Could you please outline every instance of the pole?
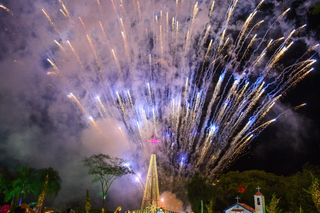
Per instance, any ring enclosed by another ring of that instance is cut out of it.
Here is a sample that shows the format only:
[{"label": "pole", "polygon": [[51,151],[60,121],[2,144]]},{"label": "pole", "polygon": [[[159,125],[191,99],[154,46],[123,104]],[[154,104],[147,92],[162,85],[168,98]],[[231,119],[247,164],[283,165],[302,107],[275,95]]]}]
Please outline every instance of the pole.
[{"label": "pole", "polygon": [[203,213],[203,200],[201,200],[201,213]]}]

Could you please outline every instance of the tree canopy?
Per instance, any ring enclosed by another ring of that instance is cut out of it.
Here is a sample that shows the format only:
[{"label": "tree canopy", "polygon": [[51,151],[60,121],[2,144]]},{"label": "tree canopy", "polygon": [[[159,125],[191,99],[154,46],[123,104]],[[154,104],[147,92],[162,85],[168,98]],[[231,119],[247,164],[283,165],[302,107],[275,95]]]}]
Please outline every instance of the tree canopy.
[{"label": "tree canopy", "polygon": [[187,186],[188,195],[188,199],[192,206],[193,211],[198,212],[202,211],[201,210],[201,202],[199,201],[203,200],[205,203],[210,202],[213,196],[212,193],[214,189],[213,184],[209,183],[208,178],[197,175],[198,176],[194,176]]},{"label": "tree canopy", "polygon": [[312,15],[316,15],[320,13],[320,1],[319,1],[315,3],[309,13]]},{"label": "tree canopy", "polygon": [[18,167],[16,175],[16,177],[10,181],[9,180],[4,178],[3,182],[4,181],[7,181],[6,182],[3,187],[6,188],[5,193],[5,201],[7,202],[17,196],[19,197],[21,195],[24,197],[29,194],[31,193],[35,193],[33,185],[35,184],[35,181],[34,181],[36,170],[27,166],[20,166],[22,167]]},{"label": "tree canopy", "polygon": [[88,158],[85,158],[83,161],[85,166],[87,166],[89,170],[88,169],[88,174],[93,175],[94,177],[93,182],[100,182],[101,186],[102,193],[103,199],[103,208],[104,210],[105,202],[105,198],[108,191],[110,187],[114,181],[115,180],[120,177],[131,172],[128,168],[123,165],[127,162],[125,160],[120,158],[114,157],[114,158],[104,154],[99,154],[97,155],[93,155]]},{"label": "tree canopy", "polygon": [[40,194],[42,192],[46,179],[47,174],[48,176],[48,183],[46,189],[46,196],[52,197],[50,196],[52,196],[56,197],[61,189],[61,183],[62,181],[60,177],[58,172],[56,171],[51,167],[49,167],[49,168],[37,170],[37,173],[35,181],[36,181],[35,188],[35,190],[36,194]]},{"label": "tree canopy", "polygon": [[54,195],[56,197],[61,188],[61,179],[57,171],[52,168],[40,169],[39,170],[28,166],[21,166],[14,172],[4,174],[0,174],[0,194],[3,193],[4,195],[4,200],[7,204],[9,201],[13,201],[12,204],[13,207],[18,205],[19,200],[28,196],[28,195],[39,196],[44,189],[44,184],[46,180],[46,176],[48,175],[48,183],[46,189],[45,188],[46,195],[50,196]]}]

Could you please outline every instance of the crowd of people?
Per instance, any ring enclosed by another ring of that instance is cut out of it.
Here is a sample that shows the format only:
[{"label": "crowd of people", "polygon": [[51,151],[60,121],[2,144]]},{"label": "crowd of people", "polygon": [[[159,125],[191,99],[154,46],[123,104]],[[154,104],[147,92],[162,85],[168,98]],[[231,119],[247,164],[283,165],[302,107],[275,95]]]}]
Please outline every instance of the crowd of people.
[{"label": "crowd of people", "polygon": [[[23,203],[14,209],[14,213],[34,213],[38,212],[36,207],[32,208],[32,205],[31,207],[25,203]],[[8,205],[3,205],[5,206],[0,206],[0,213],[10,213],[10,206]],[[51,208],[49,208],[45,207],[42,211],[42,213],[54,213],[54,210]],[[73,209],[69,208],[63,213],[75,213],[75,211]],[[55,212],[58,213],[60,212]]]},{"label": "crowd of people", "polygon": [[[22,203],[22,204],[15,208],[14,213],[34,213],[38,212],[38,210],[36,206],[29,206],[28,204],[24,203]],[[3,205],[5,206],[0,206],[0,213],[10,213],[10,206],[8,205]],[[51,208],[44,207],[41,213],[54,213],[54,210]],[[70,208],[67,209],[67,210],[62,213],[76,213],[74,209]],[[121,209],[121,206],[120,206],[116,209],[115,213],[120,213]],[[58,213],[60,212],[55,212]]]}]

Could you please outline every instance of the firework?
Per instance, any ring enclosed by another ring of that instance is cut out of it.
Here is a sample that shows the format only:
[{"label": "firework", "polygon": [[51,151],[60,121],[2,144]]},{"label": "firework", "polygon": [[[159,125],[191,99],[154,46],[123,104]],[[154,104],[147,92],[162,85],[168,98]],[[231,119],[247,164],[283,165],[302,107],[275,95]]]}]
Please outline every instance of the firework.
[{"label": "firework", "polygon": [[[225,19],[217,19],[214,10],[220,10],[218,2],[201,3],[190,1],[177,1],[173,3],[138,1],[125,1],[111,0],[112,7],[103,1],[91,1],[91,7],[97,7],[100,14],[87,13],[76,17],[69,13],[71,5],[59,0],[60,4],[55,10],[65,21],[58,21],[42,8],[42,12],[52,28],[52,44],[58,45],[60,53],[46,59],[56,72],[48,72],[48,78],[55,82],[61,82],[61,76],[65,79],[63,89],[68,90],[70,101],[76,105],[80,117],[89,121],[87,125],[92,125],[102,133],[103,131],[95,121],[112,118],[122,123],[121,133],[132,144],[136,144],[135,156],[142,157],[156,151],[160,162],[159,169],[173,176],[189,177],[198,172],[212,176],[221,173],[250,143],[264,129],[277,120],[261,121],[282,95],[310,72],[315,61],[312,57],[319,48],[318,44],[312,47],[296,61],[280,70],[276,67],[294,44],[292,40],[305,25],[291,31],[287,36],[274,39],[269,38],[269,33],[285,16],[290,10],[285,11],[270,24],[256,19],[262,0],[244,22],[236,37],[229,31],[238,1],[232,0],[225,10]],[[163,141],[158,150],[153,150],[147,142],[154,134]],[[62,68],[73,61],[72,76]],[[86,16],[95,16],[96,23],[86,24]],[[79,97],[77,88],[87,91],[89,95]],[[207,13],[207,23],[197,19]],[[108,13],[113,13],[111,18],[98,20],[102,17]],[[221,27],[214,30],[216,18]],[[72,87],[73,82],[80,82],[80,87]],[[265,31],[257,33],[261,26],[267,27]],[[3,9],[13,15],[9,9],[1,5]],[[113,7],[113,11],[105,11]],[[69,37],[70,33],[76,36]]]}]

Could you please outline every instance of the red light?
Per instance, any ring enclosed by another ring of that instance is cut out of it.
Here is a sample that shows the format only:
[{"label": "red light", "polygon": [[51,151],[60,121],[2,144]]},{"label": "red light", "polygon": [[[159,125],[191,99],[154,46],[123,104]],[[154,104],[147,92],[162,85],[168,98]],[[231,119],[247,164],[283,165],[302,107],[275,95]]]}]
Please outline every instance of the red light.
[{"label": "red light", "polygon": [[240,184],[240,189],[238,189],[238,192],[241,193],[245,192],[245,190],[246,186],[241,184],[240,182],[239,186]]}]

